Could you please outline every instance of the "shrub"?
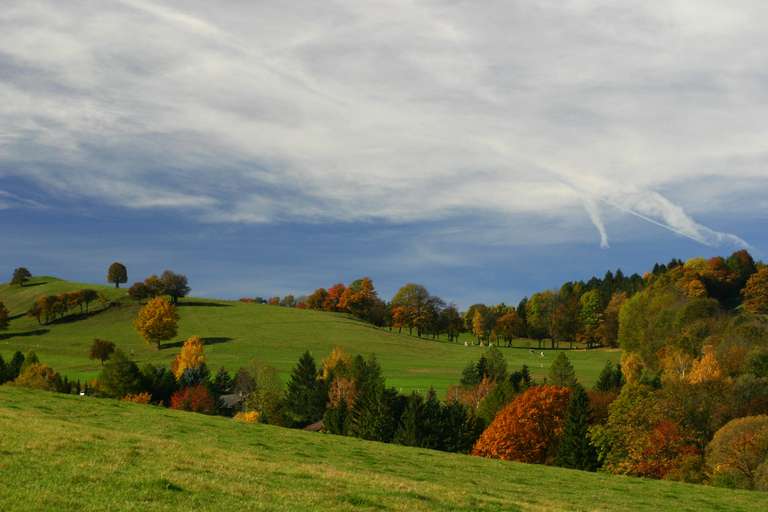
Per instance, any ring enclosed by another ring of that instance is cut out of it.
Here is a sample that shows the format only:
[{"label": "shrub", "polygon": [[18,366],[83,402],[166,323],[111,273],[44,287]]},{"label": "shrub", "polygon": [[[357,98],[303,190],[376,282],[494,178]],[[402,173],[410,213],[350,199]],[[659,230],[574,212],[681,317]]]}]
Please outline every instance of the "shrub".
[{"label": "shrub", "polygon": [[38,362],[34,362],[25,366],[19,375],[14,381],[14,384],[18,386],[44,390],[55,390],[57,381],[59,377],[55,371],[47,365]]},{"label": "shrub", "polygon": [[234,416],[234,420],[239,422],[246,423],[259,423],[260,419],[260,413],[257,411],[251,411],[247,412],[239,412]]},{"label": "shrub", "polygon": [[214,400],[205,385],[196,385],[198,386],[188,387],[174,393],[171,397],[171,408],[179,410],[183,410],[207,414],[211,414],[215,408]]},{"label": "shrub", "polygon": [[133,394],[128,394],[123,397],[122,400],[128,402],[139,404],[150,404],[152,395],[147,392],[143,392],[139,393]]}]

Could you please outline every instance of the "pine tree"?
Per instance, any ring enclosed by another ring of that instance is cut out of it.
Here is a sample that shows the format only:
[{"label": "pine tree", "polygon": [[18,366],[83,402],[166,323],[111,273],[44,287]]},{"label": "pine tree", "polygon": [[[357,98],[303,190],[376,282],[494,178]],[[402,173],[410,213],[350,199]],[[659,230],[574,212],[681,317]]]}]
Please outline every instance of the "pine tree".
[{"label": "pine tree", "polygon": [[25,357],[21,351],[16,351],[7,366],[7,372],[6,376],[8,381],[11,381],[16,379],[20,373],[25,360]]},{"label": "pine tree", "polygon": [[600,374],[596,383],[593,389],[600,391],[613,391],[615,388],[615,375],[613,365],[610,361],[606,361],[606,363]]},{"label": "pine tree", "polygon": [[301,357],[293,371],[287,389],[285,401],[285,410],[287,418],[297,427],[303,427],[319,420],[323,415],[325,408],[326,395],[324,386],[318,378],[318,372],[314,359],[307,350]]},{"label": "pine tree", "polygon": [[588,395],[582,386],[577,384],[573,387],[567,408],[565,425],[556,460],[558,466],[589,471],[595,471],[598,466],[596,450],[590,443],[588,435],[589,403]]},{"label": "pine tree", "polygon": [[443,437],[442,412],[442,408],[434,389],[430,388],[426,399],[421,408],[419,422],[420,437],[419,442],[419,446],[426,448],[438,450],[442,450],[443,446],[442,437]]},{"label": "pine tree", "polygon": [[574,369],[568,358],[564,352],[559,352],[557,356],[550,367],[548,384],[559,386],[574,386],[577,382]]},{"label": "pine tree", "polygon": [[141,388],[141,374],[135,362],[128,358],[122,351],[118,349],[113,354],[104,366],[98,380],[101,390],[106,394],[114,397],[121,398],[128,394],[138,392]]},{"label": "pine tree", "polygon": [[336,407],[329,407],[326,411],[323,417],[323,428],[325,432],[338,435],[348,435],[349,431],[350,417],[350,409],[345,400],[341,400]]},{"label": "pine tree", "polygon": [[0,354],[0,385],[1,385],[7,381],[6,374],[7,376],[8,371],[7,366],[3,357]]},{"label": "pine tree", "polygon": [[414,392],[408,397],[406,407],[401,417],[399,427],[392,442],[407,446],[419,446],[419,421],[420,411],[423,405],[421,396]]},{"label": "pine tree", "polygon": [[9,311],[1,301],[0,304],[0,330],[4,330],[8,328],[9,324]]}]

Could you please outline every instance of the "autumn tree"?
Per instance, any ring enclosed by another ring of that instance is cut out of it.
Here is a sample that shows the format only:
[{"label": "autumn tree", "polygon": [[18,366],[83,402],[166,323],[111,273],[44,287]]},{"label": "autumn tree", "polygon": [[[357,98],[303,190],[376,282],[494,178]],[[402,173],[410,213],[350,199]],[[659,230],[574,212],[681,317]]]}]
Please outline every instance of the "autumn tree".
[{"label": "autumn tree", "polygon": [[114,262],[109,266],[107,276],[107,282],[114,283],[115,287],[119,288],[119,284],[126,283],[128,279],[127,270],[126,266],[119,262]]},{"label": "autumn tree", "polygon": [[511,346],[512,340],[525,335],[522,322],[516,310],[511,309],[496,320],[496,330],[498,335],[502,337],[502,339],[506,341],[508,346]]},{"label": "autumn tree", "polygon": [[128,394],[136,393],[141,391],[141,374],[135,362],[128,358],[121,350],[116,349],[104,366],[98,379],[99,387],[102,392],[109,396],[121,398]]},{"label": "autumn tree", "polygon": [[176,392],[171,396],[170,405],[172,409],[182,410],[206,414],[212,414],[215,409],[215,403],[213,398],[207,387],[201,383],[197,385],[184,388]]},{"label": "autumn tree", "polygon": [[0,330],[6,330],[9,325],[9,312],[4,303],[0,302]]},{"label": "autumn tree", "polygon": [[326,389],[318,378],[318,373],[314,359],[309,352],[305,351],[294,368],[288,383],[285,401],[285,413],[293,425],[301,428],[322,418],[325,409]]},{"label": "autumn tree", "polygon": [[134,326],[142,337],[149,343],[155,344],[159,350],[161,341],[169,340],[176,336],[179,316],[174,305],[162,297],[156,297],[141,308],[135,321]]},{"label": "autumn tree", "polygon": [[463,329],[463,321],[457,308],[454,304],[450,304],[440,312],[440,321],[442,326],[448,337],[448,340],[452,342],[458,339],[459,336]]},{"label": "autumn tree", "polygon": [[768,314],[768,267],[763,267],[751,276],[747,281],[745,286],[742,291],[743,303],[744,309],[753,314]]},{"label": "autumn tree", "polygon": [[328,289],[323,302],[323,310],[332,312],[339,311],[339,305],[341,298],[344,293],[346,289],[345,285],[341,283],[337,283]]},{"label": "autumn tree", "polygon": [[619,324],[619,313],[623,304],[627,299],[627,294],[624,292],[618,292],[613,295],[604,310],[598,326],[596,334],[597,338],[602,345],[607,346],[614,347],[618,346]]},{"label": "autumn tree", "polygon": [[570,361],[564,352],[559,352],[553,362],[549,370],[548,383],[558,386],[575,386],[577,382],[575,371]]},{"label": "autumn tree", "polygon": [[712,480],[715,485],[748,489],[758,488],[762,490],[768,490],[768,480],[758,481],[758,475],[767,476],[768,464],[768,416],[762,415],[739,418],[731,421],[717,431],[712,440],[707,447],[706,456],[706,461],[712,476]]},{"label": "autumn tree", "polygon": [[589,396],[581,385],[575,385],[572,389],[567,409],[564,431],[555,462],[558,466],[589,471],[595,471],[598,466],[596,449],[590,443],[588,430],[589,426],[590,410]]},{"label": "autumn tree", "polygon": [[555,296],[553,292],[548,291],[533,294],[526,304],[526,315],[528,327],[528,334],[539,342],[539,349],[543,340],[551,336],[551,327],[552,319],[555,307]]},{"label": "autumn tree", "polygon": [[199,336],[192,336],[185,341],[180,352],[176,357],[171,365],[171,369],[177,381],[181,381],[185,372],[192,372],[199,371],[205,365],[204,342]]},{"label": "autumn tree", "polygon": [[328,291],[324,288],[317,288],[313,293],[308,296],[306,300],[306,304],[309,309],[318,310],[323,310],[325,301],[328,295]]},{"label": "autumn tree", "polygon": [[188,284],[187,276],[181,274],[177,274],[169,270],[163,272],[160,278],[162,285],[163,293],[171,297],[173,305],[177,305],[179,299],[186,296],[190,291]]},{"label": "autumn tree", "polygon": [[431,308],[433,298],[424,286],[412,283],[408,283],[399,289],[391,301],[393,308],[401,308],[404,314],[409,331],[416,327],[417,333],[420,338],[424,330],[424,323],[425,315],[432,312]]},{"label": "autumn tree", "polygon": [[28,269],[24,267],[19,267],[14,270],[10,284],[15,285],[22,286],[33,276]]},{"label": "autumn tree", "polygon": [[[29,364],[25,364],[22,368],[18,376],[12,383],[17,386],[43,390],[55,391],[57,386],[57,382],[60,378],[54,370],[45,364],[36,361]],[[32,360],[28,356],[26,362]]]},{"label": "autumn tree", "polygon": [[103,367],[105,361],[115,352],[115,345],[113,342],[97,338],[94,339],[89,351],[89,358],[93,360],[99,359]]},{"label": "autumn tree", "polygon": [[499,412],[495,419],[475,443],[472,455],[531,463],[545,463],[555,455],[557,446],[565,425],[565,416],[571,389],[557,386],[538,386],[527,390]]},{"label": "autumn tree", "polygon": [[479,345],[485,339],[486,335],[486,331],[484,319],[482,313],[478,310],[476,310],[473,317],[472,324],[472,332],[476,339]]}]

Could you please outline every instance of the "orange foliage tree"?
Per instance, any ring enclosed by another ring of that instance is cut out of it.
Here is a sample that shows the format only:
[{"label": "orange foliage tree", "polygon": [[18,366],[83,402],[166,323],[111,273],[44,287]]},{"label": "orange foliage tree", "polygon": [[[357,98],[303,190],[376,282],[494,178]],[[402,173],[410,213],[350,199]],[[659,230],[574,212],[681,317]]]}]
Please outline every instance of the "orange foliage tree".
[{"label": "orange foliage tree", "polygon": [[472,455],[531,463],[544,463],[554,454],[554,450],[563,431],[570,392],[570,388],[555,386],[537,386],[529,389],[519,396],[497,414],[494,420],[478,439],[472,451]]},{"label": "orange foliage tree", "polygon": [[692,384],[697,384],[710,381],[715,381],[719,380],[723,377],[723,373],[719,363],[716,357],[715,350],[710,344],[703,348],[703,355],[693,363],[691,370],[688,376],[688,381]]},{"label": "orange foliage tree", "polygon": [[328,311],[338,311],[341,298],[347,288],[342,283],[338,283],[333,286],[327,290],[327,293],[323,302],[323,310]]},{"label": "orange foliage tree", "polygon": [[135,327],[142,337],[149,343],[153,343],[159,348],[160,342],[173,338],[177,333],[177,325],[179,317],[175,306],[170,303],[165,297],[156,297],[142,307],[134,323]]},{"label": "orange foliage tree", "polygon": [[205,385],[199,385],[185,388],[174,393],[171,397],[171,408],[179,410],[183,410],[208,414],[213,413],[215,406],[213,398]]},{"label": "orange foliage tree", "polygon": [[492,380],[487,376],[484,376],[480,383],[474,386],[468,388],[461,386],[450,386],[448,390],[446,403],[455,401],[476,411],[485,398],[496,388],[497,382]]},{"label": "orange foliage tree", "polygon": [[763,267],[750,277],[742,291],[743,303],[743,307],[751,313],[758,314],[768,314],[768,267]]},{"label": "orange foliage tree", "polygon": [[707,448],[706,460],[714,483],[727,486],[741,488],[768,490],[768,478],[765,482],[761,477],[768,468],[768,415],[759,415],[740,418],[730,421],[717,432]]},{"label": "orange foliage tree", "polygon": [[200,367],[205,363],[204,344],[202,339],[197,336],[193,336],[186,340],[180,352],[176,357],[171,366],[172,371],[177,380],[181,378],[185,370],[190,369],[195,369]]}]

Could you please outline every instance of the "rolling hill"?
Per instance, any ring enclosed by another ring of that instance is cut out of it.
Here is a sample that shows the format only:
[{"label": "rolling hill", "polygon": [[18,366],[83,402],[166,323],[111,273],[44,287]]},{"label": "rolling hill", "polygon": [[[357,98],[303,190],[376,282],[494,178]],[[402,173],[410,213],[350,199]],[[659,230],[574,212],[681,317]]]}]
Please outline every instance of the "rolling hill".
[{"label": "rolling hill", "polygon": [[[51,277],[36,277],[23,287],[0,285],[0,299],[9,309],[13,318],[9,330],[0,333],[0,354],[7,358],[16,350],[36,352],[42,360],[70,378],[90,379],[96,376],[100,369],[99,363],[87,359],[88,349],[94,338],[109,339],[140,363],[151,362],[169,364],[187,337],[197,335],[205,339],[209,366],[214,369],[223,366],[233,372],[254,358],[270,364],[282,372],[289,372],[302,352],[308,349],[320,361],[336,345],[353,354],[376,354],[382,365],[388,384],[406,391],[417,390],[426,391],[431,385],[442,395],[449,385],[457,383],[464,367],[470,360],[477,360],[484,348],[444,341],[429,340],[376,328],[346,315],[240,302],[189,298],[183,300],[179,308],[181,320],[178,338],[157,350],[144,343],[131,324],[140,306],[128,298],[124,289],[65,281]],[[121,304],[81,319],[67,319],[47,325],[39,325],[36,320],[24,315],[37,296],[81,289],[86,287],[96,289]],[[589,386],[595,381],[606,360],[618,361],[619,351],[568,351],[580,381]],[[524,348],[504,348],[504,353],[511,370],[527,363],[535,376],[543,377],[555,355],[555,351],[545,351],[543,357]],[[521,341],[516,344],[523,347],[527,342]]]},{"label": "rolling hill", "polygon": [[232,420],[110,400],[35,391],[0,385],[0,472],[4,490],[0,494],[0,510],[8,512],[32,510],[82,511],[99,510],[365,510],[392,511],[462,510],[481,511],[504,510],[602,510],[751,511],[768,509],[768,494],[574,471],[551,467],[513,463],[256,424],[241,424]]}]

